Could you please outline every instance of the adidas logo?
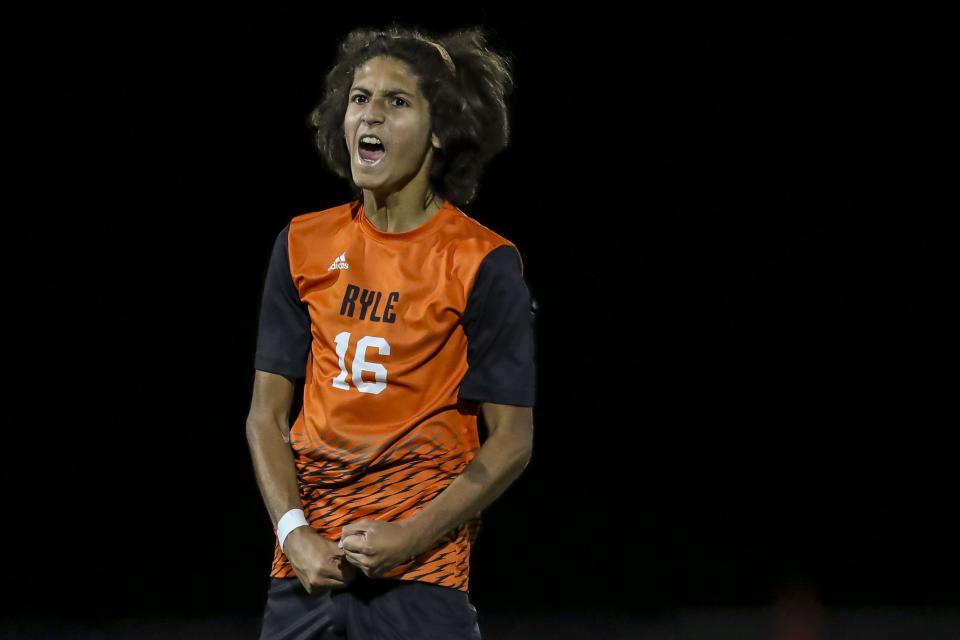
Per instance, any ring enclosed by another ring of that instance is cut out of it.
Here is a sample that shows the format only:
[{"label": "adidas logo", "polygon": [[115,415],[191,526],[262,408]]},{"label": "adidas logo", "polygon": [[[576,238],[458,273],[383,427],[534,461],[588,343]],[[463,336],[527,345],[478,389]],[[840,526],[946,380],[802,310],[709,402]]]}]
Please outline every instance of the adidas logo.
[{"label": "adidas logo", "polygon": [[328,271],[331,271],[339,269],[344,270],[349,269],[349,265],[346,260],[344,252],[339,256],[335,259],[328,269]]}]

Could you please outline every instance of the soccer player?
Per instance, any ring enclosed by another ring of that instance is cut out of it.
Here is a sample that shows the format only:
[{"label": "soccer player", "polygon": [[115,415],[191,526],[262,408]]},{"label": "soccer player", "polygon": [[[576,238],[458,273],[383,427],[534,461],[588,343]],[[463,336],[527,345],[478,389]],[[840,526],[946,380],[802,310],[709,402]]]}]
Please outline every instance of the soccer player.
[{"label": "soccer player", "polygon": [[[255,380],[246,431],[257,482],[277,534],[260,637],[265,640],[407,638],[412,640],[480,638],[477,612],[468,597],[470,549],[479,531],[480,513],[519,476],[531,458],[535,391],[534,306],[524,279],[520,253],[514,244],[470,217],[459,207],[473,199],[483,166],[509,142],[506,98],[514,87],[509,59],[489,49],[482,29],[459,30],[439,39],[392,24],[384,31],[358,29],[347,35],[325,80],[325,95],[310,115],[318,151],[330,169],[350,181],[354,201],[293,217],[276,237],[262,293],[255,360]],[[288,422],[296,382],[303,377],[303,407],[292,426]],[[480,415],[488,429],[482,447],[477,427]]]}]

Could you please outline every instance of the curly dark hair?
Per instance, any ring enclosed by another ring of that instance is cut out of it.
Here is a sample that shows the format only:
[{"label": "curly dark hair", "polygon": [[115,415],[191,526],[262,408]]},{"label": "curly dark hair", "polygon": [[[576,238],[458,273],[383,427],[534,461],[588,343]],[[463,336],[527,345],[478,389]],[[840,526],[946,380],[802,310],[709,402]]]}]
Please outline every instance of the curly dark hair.
[{"label": "curly dark hair", "polygon": [[[461,207],[474,198],[483,169],[488,161],[507,146],[509,137],[507,98],[514,89],[513,62],[507,55],[492,51],[487,44],[488,37],[482,26],[456,30],[440,37],[434,37],[415,27],[406,27],[393,23],[382,30],[359,28],[352,31],[341,41],[337,58],[325,78],[323,98],[308,115],[308,125],[315,130],[314,140],[317,150],[327,166],[337,175],[347,179],[356,198],[362,198],[362,191],[352,180],[350,153],[346,146],[343,123],[355,70],[367,60],[377,56],[389,56],[407,63],[418,79],[418,86],[430,105],[432,130],[441,139],[442,149],[436,150],[429,175],[430,188],[437,195]],[[445,59],[437,43],[448,52],[450,60]]]}]

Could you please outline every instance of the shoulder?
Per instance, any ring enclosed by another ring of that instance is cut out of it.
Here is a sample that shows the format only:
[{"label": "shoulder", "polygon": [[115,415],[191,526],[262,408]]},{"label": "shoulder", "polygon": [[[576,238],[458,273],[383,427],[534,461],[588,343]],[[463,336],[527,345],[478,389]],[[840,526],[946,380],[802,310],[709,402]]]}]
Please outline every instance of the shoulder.
[{"label": "shoulder", "polygon": [[451,205],[451,221],[449,226],[451,235],[455,240],[460,258],[472,258],[473,265],[478,268],[487,263],[494,262],[497,266],[512,267],[514,263],[519,265],[522,272],[522,260],[518,247],[508,238],[480,222],[458,207]]},{"label": "shoulder", "polygon": [[450,205],[453,215],[451,216],[454,222],[454,226],[459,234],[466,239],[471,239],[492,247],[503,245],[515,246],[510,240],[477,220],[455,205]]},{"label": "shoulder", "polygon": [[302,213],[291,218],[289,222],[291,233],[304,233],[319,228],[346,223],[350,220],[358,204],[356,200],[320,210]]},{"label": "shoulder", "polygon": [[279,232],[274,245],[274,252],[279,255],[285,255],[291,272],[295,275],[309,268],[312,254],[316,253],[315,249],[329,248],[328,244],[335,241],[350,225],[352,215],[358,202],[352,201],[324,209],[302,213],[291,217]]},{"label": "shoulder", "polygon": [[342,204],[321,210],[308,212],[297,215],[290,219],[287,226],[288,232],[287,243],[292,262],[299,263],[307,259],[311,248],[323,247],[330,242],[335,242],[350,226],[359,203],[355,201]]},{"label": "shoulder", "polygon": [[464,244],[471,249],[478,270],[482,267],[486,270],[501,273],[516,271],[523,273],[523,258],[517,245],[501,234],[486,226],[457,207],[452,207],[455,212],[453,216],[462,238],[469,241]]}]

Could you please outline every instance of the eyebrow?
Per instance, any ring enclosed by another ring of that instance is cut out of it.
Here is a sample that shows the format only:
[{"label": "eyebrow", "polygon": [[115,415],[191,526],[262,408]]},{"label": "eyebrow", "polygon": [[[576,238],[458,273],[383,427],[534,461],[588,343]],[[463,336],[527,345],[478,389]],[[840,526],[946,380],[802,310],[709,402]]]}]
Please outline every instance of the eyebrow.
[{"label": "eyebrow", "polygon": [[[413,94],[405,90],[401,89],[390,89],[382,92],[381,95],[385,96],[390,97],[397,95],[404,95],[413,98],[414,96]],[[364,87],[360,86],[356,86],[351,89],[351,92],[355,91],[359,91],[371,96],[371,91]]]}]

